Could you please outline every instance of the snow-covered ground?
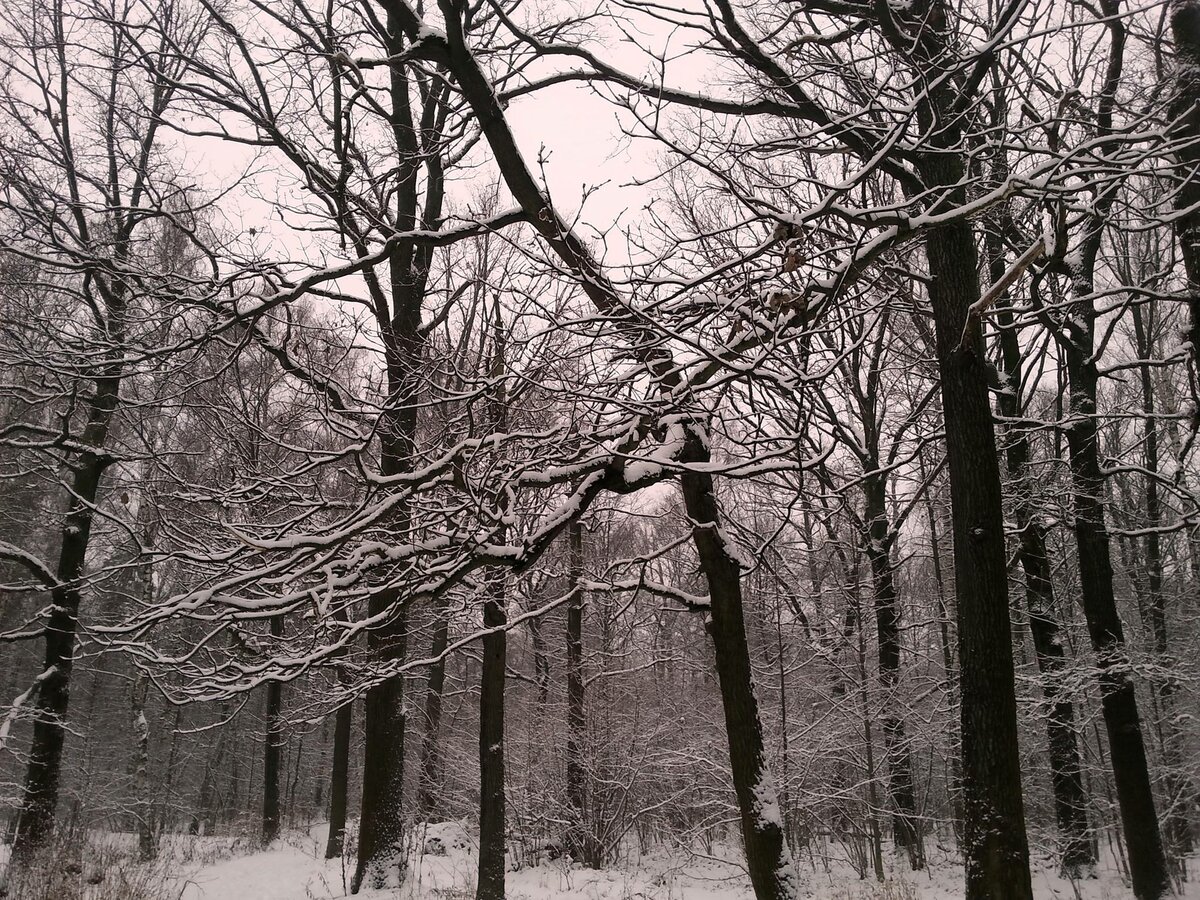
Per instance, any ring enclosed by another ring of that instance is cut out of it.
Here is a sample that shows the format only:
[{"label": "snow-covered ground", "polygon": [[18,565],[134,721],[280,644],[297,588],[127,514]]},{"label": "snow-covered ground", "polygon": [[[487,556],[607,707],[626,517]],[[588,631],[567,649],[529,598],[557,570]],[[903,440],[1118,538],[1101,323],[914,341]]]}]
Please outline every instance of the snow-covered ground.
[{"label": "snow-covered ground", "polygon": [[[718,861],[653,855],[626,870],[593,871],[570,866],[563,861],[552,861],[508,873],[508,897],[512,900],[739,900],[752,897],[747,877],[735,865]],[[198,865],[181,878],[181,900],[328,900],[347,896],[348,871],[339,860],[325,861],[322,856],[324,829],[315,827],[310,834],[294,835],[269,849]],[[859,879],[851,871],[833,865],[828,872],[818,861],[815,872],[811,864],[801,866],[802,897],[835,900],[948,900],[962,896],[961,869],[949,863],[937,863],[929,873],[898,872],[885,884]],[[470,850],[451,846],[446,856],[423,855],[401,889],[360,892],[360,900],[467,900],[473,896],[474,858]],[[1046,869],[1035,873],[1035,895],[1041,900],[1118,900],[1132,896],[1114,871],[1103,871],[1099,877],[1070,884]],[[1183,897],[1200,900],[1200,885],[1192,880]]]}]

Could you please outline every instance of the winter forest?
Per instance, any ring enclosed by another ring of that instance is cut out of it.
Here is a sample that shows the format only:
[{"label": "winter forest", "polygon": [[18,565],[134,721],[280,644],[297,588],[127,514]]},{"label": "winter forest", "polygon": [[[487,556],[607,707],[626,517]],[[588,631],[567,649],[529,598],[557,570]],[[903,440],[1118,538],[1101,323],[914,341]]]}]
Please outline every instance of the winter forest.
[{"label": "winter forest", "polygon": [[1200,0],[3,0],[0,38],[0,896],[24,900],[464,900],[924,900],[1105,900],[1200,896],[1200,248]]}]

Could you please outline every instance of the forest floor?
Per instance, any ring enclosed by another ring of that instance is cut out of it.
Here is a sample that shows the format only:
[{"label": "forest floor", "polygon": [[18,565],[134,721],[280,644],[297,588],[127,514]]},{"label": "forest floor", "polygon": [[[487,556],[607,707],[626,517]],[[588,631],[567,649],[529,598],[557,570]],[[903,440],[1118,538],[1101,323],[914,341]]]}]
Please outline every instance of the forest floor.
[{"label": "forest floor", "polygon": [[[652,853],[624,869],[590,870],[570,866],[560,859],[508,872],[508,897],[512,900],[740,900],[752,897],[747,877],[738,865],[716,859]],[[192,865],[188,873],[177,876],[181,900],[329,900],[346,897],[350,871],[338,860],[323,860],[324,828],[317,826],[308,833],[294,834],[265,850]],[[912,873],[904,863],[895,865],[886,883],[860,878],[847,864],[806,860],[800,871],[801,897],[834,900],[951,900],[962,895],[962,870],[951,861],[936,861],[926,872]],[[361,892],[358,900],[469,900],[473,897],[474,855],[457,837],[462,831],[455,826],[430,826],[449,830],[445,855],[422,854],[402,888]],[[1102,869],[1098,877],[1073,883],[1058,877],[1051,868],[1038,868],[1033,879],[1037,900],[1115,900],[1132,896],[1114,869]],[[1200,900],[1200,860],[1193,860],[1191,876],[1183,897]]]}]

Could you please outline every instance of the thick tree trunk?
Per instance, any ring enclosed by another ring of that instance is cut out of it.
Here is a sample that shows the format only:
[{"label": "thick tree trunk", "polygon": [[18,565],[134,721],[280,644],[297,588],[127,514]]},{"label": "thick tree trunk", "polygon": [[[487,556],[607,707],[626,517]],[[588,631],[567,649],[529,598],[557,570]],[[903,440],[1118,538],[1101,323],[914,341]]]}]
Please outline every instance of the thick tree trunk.
[{"label": "thick tree trunk", "polygon": [[[709,591],[711,620],[709,630],[713,641],[726,728],[734,787],[741,815],[741,827],[750,877],[757,900],[792,900],[800,895],[797,877],[785,838],[776,789],[769,769],[754,686],[743,613],[740,566],[720,527],[719,510],[711,474],[693,469],[680,475],[685,508],[692,523],[693,539]],[[688,427],[689,457],[708,462],[707,438],[694,423]]]},{"label": "thick tree trunk", "polygon": [[[961,723],[964,824],[963,844],[967,900],[1029,900],[1032,896],[1021,781],[1001,487],[982,338],[976,335],[968,348],[960,349],[970,306],[979,300],[978,255],[970,223],[959,221],[929,230],[924,238],[931,278],[929,291],[935,322],[952,505],[961,693]],[[952,154],[922,160],[923,174],[929,184],[962,185],[962,165]],[[947,202],[964,203],[963,188],[954,187]]]},{"label": "thick tree trunk", "polygon": [[[370,888],[384,888],[393,874],[398,879],[404,863],[401,857],[404,830],[403,795],[405,720],[403,676],[394,676],[368,689],[364,704],[364,759],[362,779],[362,799],[356,871],[351,884],[352,892],[356,893],[365,885]],[[403,607],[397,607],[388,626],[370,633],[367,646],[374,659],[384,663],[403,659],[406,651],[406,617]],[[396,605],[394,592],[387,591],[373,600],[378,609]]]},{"label": "thick tree trunk", "polygon": [[[267,846],[278,837],[281,823],[280,788],[281,767],[284,739],[282,715],[283,709],[282,681],[270,680],[267,684],[264,760],[263,804],[262,809],[262,843]],[[275,615],[270,621],[270,633],[277,638],[282,636],[283,618]]]},{"label": "thick tree trunk", "polygon": [[[387,260],[389,299],[372,269],[368,281],[385,347],[388,405],[380,424],[380,471],[385,477],[410,471],[415,451],[417,428],[416,396],[420,389],[420,367],[424,351],[421,317],[433,247],[403,244]],[[383,887],[394,872],[398,881],[405,864],[403,798],[406,720],[403,675],[396,675],[370,688],[365,699],[363,788],[357,864],[351,887],[356,894],[365,881],[372,887]],[[396,64],[388,69],[393,144],[397,167],[393,226],[399,234],[419,227],[436,230],[440,223],[444,189],[440,166],[425,166],[428,155],[422,148],[420,121],[414,115],[409,67]],[[374,662],[385,667],[403,660],[407,650],[407,599],[390,587],[373,592],[368,603],[369,615],[383,617],[385,622],[368,634],[368,650]],[[397,15],[401,6],[386,6],[386,47],[396,57],[408,52],[408,41]],[[400,503],[390,522],[399,541],[410,540],[411,510]],[[432,91],[420,115],[437,122],[440,90]],[[422,187],[425,192],[423,209],[418,206]],[[437,145],[434,133],[426,135]]]},{"label": "thick tree trunk", "polygon": [[418,793],[418,815],[425,821],[429,821],[439,811],[441,772],[439,738],[445,680],[445,662],[443,658],[448,644],[449,613],[444,604],[438,604],[435,628],[429,654],[435,661],[430,667],[426,689],[424,708],[424,720],[425,728],[421,748]]},{"label": "thick tree trunk", "polygon": [[886,511],[886,483],[882,477],[868,477],[863,484],[867,527],[866,552],[871,567],[878,651],[878,671],[885,712],[882,723],[885,761],[889,780],[889,796],[893,812],[893,832],[896,845],[906,852],[912,869],[918,870],[924,867],[923,839],[917,814],[911,750],[897,692],[901,665],[900,610],[891,557],[893,539]]}]

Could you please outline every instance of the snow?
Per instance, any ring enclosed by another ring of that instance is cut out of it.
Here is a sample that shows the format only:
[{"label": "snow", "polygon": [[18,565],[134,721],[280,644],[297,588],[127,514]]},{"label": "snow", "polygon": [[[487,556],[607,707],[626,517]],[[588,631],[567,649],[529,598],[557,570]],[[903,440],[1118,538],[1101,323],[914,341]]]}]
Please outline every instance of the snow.
[{"label": "snow", "polygon": [[[587,870],[561,859],[507,872],[507,896],[524,900],[679,900],[748,900],[754,896],[734,851],[717,847],[712,856],[654,852],[640,858],[632,847],[627,864],[604,870]],[[180,900],[338,900],[349,896],[345,886],[353,869],[353,860],[323,860],[325,828],[319,825],[307,833],[295,834],[266,850],[195,866],[179,876]],[[831,859],[791,869],[798,898],[851,900],[953,900],[962,896],[962,867],[936,855],[930,870],[913,874],[902,860],[885,851],[887,880],[881,885],[869,875],[864,880],[837,858],[837,844],[823,847]],[[473,896],[475,874],[474,837],[457,822],[427,825],[418,844],[440,843],[436,853],[422,853],[400,889],[365,890],[356,896],[362,900],[433,900]],[[1058,876],[1050,860],[1038,857],[1033,880],[1036,900],[1110,900],[1129,895],[1108,859],[1097,878],[1071,883]],[[1185,885],[1183,900],[1200,900],[1200,887],[1194,879]]]}]

